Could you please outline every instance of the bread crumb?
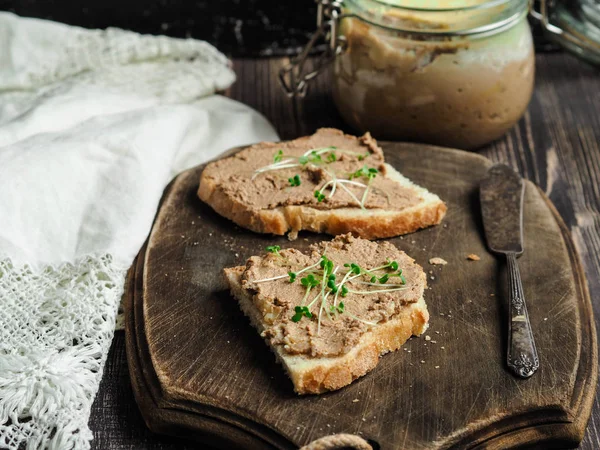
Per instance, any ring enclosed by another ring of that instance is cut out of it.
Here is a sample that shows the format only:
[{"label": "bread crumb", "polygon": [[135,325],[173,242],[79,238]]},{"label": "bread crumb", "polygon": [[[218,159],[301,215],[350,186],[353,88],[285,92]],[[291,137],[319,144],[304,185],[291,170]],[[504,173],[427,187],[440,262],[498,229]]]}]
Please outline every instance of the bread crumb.
[{"label": "bread crumb", "polygon": [[431,281],[432,280],[435,280],[435,276],[431,275],[433,276],[430,276]]},{"label": "bread crumb", "polygon": [[443,346],[441,346],[441,349],[445,349],[445,347]]},{"label": "bread crumb", "polygon": [[439,335],[441,333],[439,331],[435,331],[435,333]]},{"label": "bread crumb", "polygon": [[434,265],[446,265],[448,264],[447,261],[439,257],[434,257],[429,259],[429,264]]},{"label": "bread crumb", "polygon": [[431,341],[431,337],[427,335],[426,337],[425,335],[425,340],[427,341]]},{"label": "bread crumb", "polygon": [[191,224],[194,225],[195,223],[195,221],[192,221]]},{"label": "bread crumb", "polygon": [[546,321],[548,320],[548,319],[547,317],[542,320]]},{"label": "bread crumb", "polygon": [[362,421],[365,422],[366,422],[366,420],[363,416]]},{"label": "bread crumb", "polygon": [[351,401],[354,403],[359,402],[359,399],[356,398]]},{"label": "bread crumb", "polygon": [[479,261],[481,258],[476,254],[472,254],[474,253],[467,255],[467,259],[473,261]]},{"label": "bread crumb", "polygon": [[446,228],[447,228],[447,224],[443,224],[443,227]]},{"label": "bread crumb", "polygon": [[422,365],[423,364],[425,363],[425,360],[422,360],[420,361]]},{"label": "bread crumb", "polygon": [[435,366],[435,369],[439,369],[441,367],[439,366]]},{"label": "bread crumb", "polygon": [[441,312],[440,311],[440,316],[444,316],[445,314]]},{"label": "bread crumb", "polygon": [[438,341],[432,340],[431,339],[431,343],[436,344],[437,342]]}]

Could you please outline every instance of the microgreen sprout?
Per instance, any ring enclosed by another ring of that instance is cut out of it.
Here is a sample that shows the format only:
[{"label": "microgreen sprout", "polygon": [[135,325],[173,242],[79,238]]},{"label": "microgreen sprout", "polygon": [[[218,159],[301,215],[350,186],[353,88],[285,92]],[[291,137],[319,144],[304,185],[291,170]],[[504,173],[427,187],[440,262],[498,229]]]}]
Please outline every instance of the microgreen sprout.
[{"label": "microgreen sprout", "polygon": [[370,168],[365,164],[363,167],[354,172],[350,174],[349,175],[349,179],[366,177],[370,179],[374,178],[377,174],[378,173],[378,169],[374,168]]},{"label": "microgreen sprout", "polygon": [[275,254],[279,256],[280,256],[279,252],[281,249],[282,248],[278,245],[273,245],[271,246],[267,246],[266,249],[267,252]]},{"label": "microgreen sprout", "polygon": [[327,157],[327,162],[332,163],[336,161],[337,159],[336,154],[332,152]]},{"label": "microgreen sprout", "polygon": [[[338,303],[338,298],[345,298],[350,294],[366,296],[408,289],[405,279],[397,262],[389,259],[383,265],[369,269],[364,268],[353,262],[346,263],[339,267],[323,253],[318,261],[297,271],[290,271],[285,275],[255,281],[256,283],[276,280],[289,277],[289,282],[293,283],[299,279],[301,284],[305,291],[301,304],[294,308],[294,313],[291,318],[293,322],[298,322],[304,317],[310,319],[316,316],[318,336],[324,315],[331,320],[336,320],[337,314],[344,314],[353,319],[369,325],[377,324],[352,315],[348,312],[343,301]],[[279,253],[279,246],[270,246],[266,249],[273,253]],[[318,291],[312,300],[307,304],[311,292],[315,287]],[[311,314],[310,310],[319,301],[318,313]],[[388,283],[393,277],[400,278],[401,283],[397,284],[392,282]],[[361,285],[370,287],[361,289]],[[307,274],[302,277],[298,276],[303,273]]]},{"label": "microgreen sprout", "polygon": [[280,163],[283,157],[283,150],[280,149],[274,156],[273,159],[274,163]]},{"label": "microgreen sprout", "polygon": [[323,201],[325,198],[325,196],[320,190],[316,190],[314,193],[314,197],[316,198],[319,203]]},{"label": "microgreen sprout", "polygon": [[336,312],[342,314],[344,313],[344,304],[345,303],[341,302],[337,305],[331,305],[330,308],[330,312],[332,313]]},{"label": "microgreen sprout", "polygon": [[301,278],[301,284],[306,287],[314,287],[318,286],[321,282],[312,274],[310,274],[305,277]]},{"label": "microgreen sprout", "polygon": [[312,313],[310,312],[308,307],[304,306],[296,306],[295,309],[295,313],[292,318],[291,320],[294,322],[299,322],[302,318],[304,316],[308,318],[312,318]]},{"label": "microgreen sprout", "polygon": [[298,174],[297,174],[292,177],[287,179],[292,187],[299,186],[300,186],[301,182],[300,178]]},{"label": "microgreen sprout", "polygon": [[359,161],[363,161],[366,157],[370,156],[370,153],[368,152],[364,153],[366,154],[361,154],[357,157]]}]

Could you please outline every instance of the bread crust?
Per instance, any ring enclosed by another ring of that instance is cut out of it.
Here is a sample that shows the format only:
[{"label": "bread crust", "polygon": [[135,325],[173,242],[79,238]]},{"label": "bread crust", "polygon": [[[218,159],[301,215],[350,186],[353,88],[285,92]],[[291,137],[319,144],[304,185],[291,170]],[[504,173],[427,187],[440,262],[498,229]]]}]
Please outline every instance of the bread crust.
[{"label": "bread crust", "polygon": [[[418,302],[408,305],[399,315],[364,334],[355,348],[345,355],[326,358],[311,358],[300,355],[288,355],[281,346],[270,346],[279,361],[285,368],[294,385],[294,390],[299,394],[318,394],[342,388],[372,370],[378,364],[380,355],[399,349],[412,335],[421,335],[427,328],[429,313],[422,297]],[[237,299],[244,314],[249,317],[252,324],[261,334],[264,330],[264,326],[258,309],[254,306],[250,294],[242,288],[240,280],[246,267],[240,266],[224,270],[225,276],[233,294]]]}]

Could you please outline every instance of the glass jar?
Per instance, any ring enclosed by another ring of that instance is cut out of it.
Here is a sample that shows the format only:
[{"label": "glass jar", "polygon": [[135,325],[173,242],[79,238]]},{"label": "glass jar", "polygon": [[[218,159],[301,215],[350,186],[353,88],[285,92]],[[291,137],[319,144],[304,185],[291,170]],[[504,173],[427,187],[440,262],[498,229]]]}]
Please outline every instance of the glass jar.
[{"label": "glass jar", "polygon": [[532,9],[531,13],[534,18],[538,19],[549,38],[557,42],[578,56],[594,64],[600,65],[600,0],[540,0],[536,2],[540,10]]},{"label": "glass jar", "polygon": [[331,27],[321,33],[330,38],[329,62],[333,62],[332,79],[333,99],[343,118],[359,132],[370,131],[377,139],[396,140],[409,140],[465,149],[475,149],[500,137],[515,124],[524,113],[531,98],[534,82],[534,53],[531,33],[527,19],[529,3],[525,0],[346,0],[342,2],[326,1],[320,12],[324,17],[319,20],[320,29]]}]

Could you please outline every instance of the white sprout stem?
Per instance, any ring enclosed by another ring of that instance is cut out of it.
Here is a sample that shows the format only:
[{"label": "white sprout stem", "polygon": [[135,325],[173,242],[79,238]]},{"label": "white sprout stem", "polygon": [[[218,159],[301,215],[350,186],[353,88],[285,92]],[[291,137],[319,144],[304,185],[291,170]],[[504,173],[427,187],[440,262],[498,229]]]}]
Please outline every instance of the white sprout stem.
[{"label": "white sprout stem", "polygon": [[315,298],[306,306],[310,309],[315,302],[321,297],[321,292],[319,292]]},{"label": "white sprout stem", "polygon": [[329,181],[322,185],[322,187],[317,190],[320,192],[321,192],[328,186],[333,183],[336,183],[336,181],[334,178],[333,180],[329,180]]},{"label": "white sprout stem", "polygon": [[291,164],[298,164],[296,160],[294,159],[285,159],[287,160],[280,161],[276,163],[270,164],[266,166],[264,166],[258,169],[256,169],[256,172],[260,172],[265,170],[269,170],[274,168],[278,168],[281,166],[283,166]]},{"label": "white sprout stem", "polygon": [[333,177],[334,181],[332,189],[330,193],[329,198],[331,198],[334,194],[336,190],[338,181],[338,180],[334,173]]},{"label": "white sprout stem", "polygon": [[320,307],[319,309],[318,320],[317,335],[319,334],[320,330],[321,319],[322,313],[323,308],[326,302],[326,299],[329,294],[325,295],[325,290],[328,276],[327,265],[323,268],[323,278],[321,282],[321,298],[322,298]]},{"label": "white sprout stem", "polygon": [[388,289],[377,289],[369,291],[357,291],[349,289],[348,292],[351,293],[362,295],[367,295],[386,292],[391,292],[403,290],[408,289],[408,288],[409,287],[405,286],[404,287]]},{"label": "white sprout stem", "polygon": [[344,189],[356,202],[362,209],[366,209],[364,207],[358,199],[344,184],[340,183],[340,187]]},{"label": "white sprout stem", "polygon": [[294,163],[295,164],[290,164],[276,165],[264,167],[256,170],[255,174],[265,173],[264,172],[283,169],[289,168],[293,168],[301,166],[300,164]]},{"label": "white sprout stem", "polygon": [[312,286],[308,285],[310,286],[307,286],[305,295],[304,296],[301,303],[301,306],[304,306],[307,299],[309,295],[310,291],[312,288]]},{"label": "white sprout stem", "polygon": [[366,324],[374,326],[378,324],[376,322],[372,322],[361,319],[346,311],[345,312],[346,314],[353,319],[357,320]]},{"label": "white sprout stem", "polygon": [[387,283],[383,284],[379,283],[374,283],[361,281],[357,281],[357,284],[368,285],[377,286],[396,287],[406,287],[406,285],[402,284],[397,284]]},{"label": "white sprout stem", "polygon": [[[321,304],[319,310],[318,318],[317,335],[321,334],[320,333],[320,329],[322,314],[324,307],[326,303],[327,296],[332,292],[330,290],[328,293],[323,295],[322,298]],[[331,320],[333,320],[330,315],[329,311],[327,311],[327,308],[325,308],[326,312],[329,316]]]},{"label": "white sprout stem", "polygon": [[363,183],[350,180],[340,179],[338,179],[339,182],[353,185],[365,188],[369,186]]},{"label": "white sprout stem", "polygon": [[370,186],[373,178],[369,178],[368,184],[367,184],[361,200],[361,207],[364,208],[365,201],[366,201]]},{"label": "white sprout stem", "polygon": [[301,270],[297,272],[295,272],[296,276],[319,265],[321,261],[319,260],[318,262]]},{"label": "white sprout stem", "polygon": [[275,277],[258,280],[255,280],[254,283],[260,283],[270,281],[272,281],[288,277],[290,276],[287,274],[285,275],[283,275]]},{"label": "white sprout stem", "polygon": [[347,280],[349,275],[353,272],[350,271],[348,272],[347,272],[341,282],[337,285],[338,289],[334,297],[334,301],[332,305],[337,306],[337,302],[338,296],[341,290],[341,288]]},{"label": "white sprout stem", "polygon": [[330,291],[325,295],[324,304],[325,306],[325,310],[330,320],[333,321],[333,318],[330,311],[329,310],[326,306],[327,306],[327,298],[331,293],[331,291]]},{"label": "white sprout stem", "polygon": [[319,155],[323,153],[336,151],[338,149],[336,149],[332,147],[326,147],[324,148],[315,148],[307,150],[303,155],[303,156],[307,156],[314,152]]}]

